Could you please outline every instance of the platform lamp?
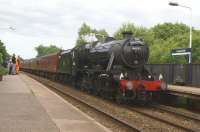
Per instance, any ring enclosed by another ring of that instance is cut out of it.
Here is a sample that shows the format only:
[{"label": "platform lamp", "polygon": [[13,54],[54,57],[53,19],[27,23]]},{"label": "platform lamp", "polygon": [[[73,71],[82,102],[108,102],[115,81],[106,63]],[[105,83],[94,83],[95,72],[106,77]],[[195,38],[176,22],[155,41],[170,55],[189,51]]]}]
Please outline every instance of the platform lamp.
[{"label": "platform lamp", "polygon": [[0,31],[2,29],[9,29],[14,31],[15,30],[16,30],[14,27],[10,26],[6,28],[5,27],[1,28],[0,27]]},{"label": "platform lamp", "polygon": [[[190,24],[190,28],[189,41],[189,48],[192,49],[192,8],[184,5],[181,5],[175,2],[169,2],[169,5],[172,6],[177,6],[186,8],[190,10],[190,15],[191,13],[190,18],[191,19],[190,22],[191,20]],[[192,62],[192,51],[191,49],[191,54],[189,56],[189,64],[193,63]]]},{"label": "platform lamp", "polygon": [[9,29],[12,30],[16,30],[14,27],[10,26]]}]

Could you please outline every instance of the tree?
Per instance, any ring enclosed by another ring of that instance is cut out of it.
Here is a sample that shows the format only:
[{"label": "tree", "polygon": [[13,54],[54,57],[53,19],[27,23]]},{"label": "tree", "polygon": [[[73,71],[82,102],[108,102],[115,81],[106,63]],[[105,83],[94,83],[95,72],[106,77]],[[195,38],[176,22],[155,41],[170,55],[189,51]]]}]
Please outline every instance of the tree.
[{"label": "tree", "polygon": [[[156,64],[165,63],[172,63],[172,61],[171,50],[175,48],[187,48],[189,44],[189,34],[187,33],[183,33],[185,34],[178,34],[167,39],[168,40],[163,40],[159,39],[155,40],[152,46],[150,46],[150,56],[149,63],[153,64],[158,63]],[[194,31],[193,34],[193,40],[192,38],[193,44],[193,48],[192,46],[193,51],[192,53],[193,63],[199,63],[200,61],[200,51],[199,53],[200,47],[200,40],[199,35],[200,37],[200,31]],[[175,58],[174,56],[174,61],[177,63],[185,64],[188,63],[188,57],[186,56],[176,56]],[[165,46],[160,46],[163,45]]]},{"label": "tree", "polygon": [[0,40],[0,51],[2,58],[3,63],[9,58],[9,54],[7,52],[6,47],[5,47],[3,42]]},{"label": "tree", "polygon": [[98,40],[98,41],[102,41],[107,37],[109,36],[105,29],[101,29],[100,30],[96,30],[92,31],[94,32],[96,37]]},{"label": "tree", "polygon": [[0,65],[4,64],[3,63],[3,56],[1,52],[0,54]]},{"label": "tree", "polygon": [[4,54],[0,53],[0,76],[7,74],[7,69],[3,67],[4,62],[3,59],[3,55]]},{"label": "tree", "polygon": [[50,54],[58,52],[62,49],[57,47],[58,46],[53,45],[47,46],[43,46],[42,44],[40,45],[36,47],[35,48],[36,52],[37,50],[37,57],[39,57]]},{"label": "tree", "polygon": [[[154,64],[167,63],[171,63],[172,61],[171,50],[175,48],[184,48],[188,47],[189,39],[189,28],[187,25],[180,23],[166,23],[155,25],[154,27],[150,28],[146,28],[134,25],[133,23],[125,23],[114,33],[114,37],[117,39],[123,39],[122,32],[127,31],[132,32],[134,37],[143,38],[145,42],[145,43],[149,45],[150,52],[149,63]],[[200,62],[200,53],[198,52],[200,49],[200,38],[197,36],[200,36],[200,31],[193,29],[193,52],[192,56],[193,60],[193,63],[196,63]],[[175,62],[178,63],[188,63],[188,60],[187,56],[176,56],[175,58]]]},{"label": "tree", "polygon": [[84,37],[87,35],[92,32],[92,30],[90,26],[85,23],[83,23],[79,29],[78,33],[78,37],[76,43],[76,47],[82,46],[83,45],[87,43],[87,42]]},{"label": "tree", "polygon": [[79,36],[83,35],[87,35],[87,34],[92,32],[92,28],[88,25],[85,23],[83,23],[80,28],[78,34]]},{"label": "tree", "polygon": [[85,40],[86,36],[93,34],[94,34],[98,41],[102,41],[103,37],[104,35],[104,37],[108,36],[108,34],[105,29],[101,29],[99,30],[91,28],[90,26],[85,23],[83,23],[79,29],[78,33],[78,37],[76,41],[76,47],[79,47],[88,43],[86,39]]},{"label": "tree", "polygon": [[144,27],[134,25],[134,23],[129,23],[131,22],[122,24],[122,26],[114,33],[114,37],[117,39],[123,39],[122,33],[125,32],[132,32],[134,37],[141,37],[146,33],[148,29]]},{"label": "tree", "polygon": [[127,23],[122,24],[122,26],[115,32],[113,36],[115,37],[113,38],[120,40],[118,39],[123,39],[123,37],[122,33],[125,32],[131,32],[133,33],[133,37],[135,37],[139,38],[144,39],[144,40],[147,44],[151,44],[153,40],[153,35],[152,31],[144,27],[134,25],[134,24],[129,22]]},{"label": "tree", "polygon": [[170,23],[162,23],[164,24],[159,24],[154,26],[153,28],[152,26],[152,29],[154,33],[154,38],[157,39],[161,39],[166,40],[171,37],[178,34],[183,34],[188,32],[189,34],[189,27],[187,25],[180,23],[174,23],[176,24]]}]

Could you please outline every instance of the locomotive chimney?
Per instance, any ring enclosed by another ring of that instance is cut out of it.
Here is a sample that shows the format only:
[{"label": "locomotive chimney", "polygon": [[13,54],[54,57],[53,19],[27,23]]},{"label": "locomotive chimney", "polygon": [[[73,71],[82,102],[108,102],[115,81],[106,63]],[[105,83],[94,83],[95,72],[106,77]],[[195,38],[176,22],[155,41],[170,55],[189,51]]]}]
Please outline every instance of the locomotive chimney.
[{"label": "locomotive chimney", "polygon": [[123,37],[124,39],[128,39],[132,38],[133,33],[130,31],[124,31],[126,32],[122,32]]}]

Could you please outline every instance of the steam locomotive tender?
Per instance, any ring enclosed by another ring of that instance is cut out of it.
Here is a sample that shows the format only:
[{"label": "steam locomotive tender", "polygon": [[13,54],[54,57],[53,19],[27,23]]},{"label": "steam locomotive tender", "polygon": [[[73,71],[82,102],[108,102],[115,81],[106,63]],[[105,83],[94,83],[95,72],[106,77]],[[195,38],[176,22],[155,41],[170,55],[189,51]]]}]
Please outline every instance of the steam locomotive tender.
[{"label": "steam locomotive tender", "polygon": [[[153,94],[158,94],[167,87],[166,83],[160,80],[155,80],[151,74],[145,67],[149,57],[149,49],[147,45],[142,41],[136,38],[133,38],[131,32],[124,32],[124,40],[116,40],[109,38],[103,43],[97,42],[85,45],[80,47],[76,47],[70,50],[63,51],[59,53],[40,58],[38,58],[24,62],[22,66],[23,70],[58,81],[72,83],[75,87],[92,93],[98,95],[108,98],[113,98],[119,102],[137,100],[146,101],[150,100]],[[53,68],[48,70],[47,67],[51,67]],[[44,60],[47,60],[45,65]],[[50,58],[54,58],[54,60]],[[53,65],[55,66],[48,66]]]}]

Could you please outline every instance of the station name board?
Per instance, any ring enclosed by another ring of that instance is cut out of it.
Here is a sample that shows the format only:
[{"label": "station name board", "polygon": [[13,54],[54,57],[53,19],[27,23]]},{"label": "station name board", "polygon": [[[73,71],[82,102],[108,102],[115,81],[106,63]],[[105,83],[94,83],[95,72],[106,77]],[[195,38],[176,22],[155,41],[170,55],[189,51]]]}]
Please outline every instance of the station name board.
[{"label": "station name board", "polygon": [[172,49],[171,52],[172,55],[190,55],[192,53],[192,49],[190,48],[180,48],[176,49]]}]

